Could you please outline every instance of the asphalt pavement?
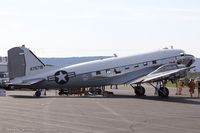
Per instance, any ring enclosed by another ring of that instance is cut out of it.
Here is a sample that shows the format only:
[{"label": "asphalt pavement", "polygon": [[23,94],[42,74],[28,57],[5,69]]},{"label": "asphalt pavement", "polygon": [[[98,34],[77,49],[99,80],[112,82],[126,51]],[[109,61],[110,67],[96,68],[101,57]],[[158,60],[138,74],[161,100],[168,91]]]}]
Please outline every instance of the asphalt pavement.
[{"label": "asphalt pavement", "polygon": [[130,87],[124,86],[119,86],[119,89],[113,89],[111,90],[107,88],[108,91],[113,91],[115,95],[111,97],[94,96],[90,97],[66,96],[58,96],[54,90],[50,91],[47,91],[47,96],[43,96],[40,98],[33,97],[34,91],[7,91],[7,97],[0,97],[0,132],[3,133],[171,133],[200,133],[200,99],[196,97],[191,98],[186,88],[183,92],[183,95],[179,96],[175,96],[175,89],[170,89],[170,98],[161,98],[157,96],[154,96],[154,90],[146,85],[146,96],[140,97],[135,96],[133,91]]}]

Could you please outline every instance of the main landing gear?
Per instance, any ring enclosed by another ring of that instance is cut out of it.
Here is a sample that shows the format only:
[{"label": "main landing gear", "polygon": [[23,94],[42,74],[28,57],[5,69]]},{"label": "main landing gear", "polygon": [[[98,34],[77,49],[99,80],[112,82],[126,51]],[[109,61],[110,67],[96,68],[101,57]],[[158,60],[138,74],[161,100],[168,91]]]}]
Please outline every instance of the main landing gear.
[{"label": "main landing gear", "polygon": [[149,84],[153,86],[155,88],[155,92],[159,95],[157,96],[164,97],[168,97],[169,95],[169,91],[167,87],[166,86],[167,81],[160,81],[162,82],[157,82],[157,85],[156,86],[150,83]]},{"label": "main landing gear", "polygon": [[[155,87],[153,84],[149,83],[151,85],[155,88],[156,95],[157,94],[159,95],[157,96],[164,97],[168,97],[169,95],[169,91],[167,87],[166,86],[166,81],[161,81],[163,82],[157,82],[157,84]],[[136,96],[145,96],[145,88],[139,84],[136,85],[138,86],[134,86],[130,84],[133,89],[134,89]]]},{"label": "main landing gear", "polygon": [[145,88],[142,86],[136,86],[134,90],[135,90],[136,97],[137,96],[144,96],[145,94]]},{"label": "main landing gear", "polygon": [[144,87],[140,85],[136,86],[131,85],[132,88],[134,89],[136,96],[144,96],[145,94],[145,88]]},{"label": "main landing gear", "polygon": [[168,97],[169,93],[169,92],[168,88],[164,87],[160,87],[158,90],[158,95],[161,97]]}]

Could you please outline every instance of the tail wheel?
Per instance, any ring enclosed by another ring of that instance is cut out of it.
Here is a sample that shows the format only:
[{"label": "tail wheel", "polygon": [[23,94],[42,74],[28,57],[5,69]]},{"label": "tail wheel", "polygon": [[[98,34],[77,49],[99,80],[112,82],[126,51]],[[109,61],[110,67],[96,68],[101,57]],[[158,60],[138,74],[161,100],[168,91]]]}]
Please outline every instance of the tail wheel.
[{"label": "tail wheel", "polygon": [[40,97],[41,95],[41,91],[36,91],[35,94],[36,97]]},{"label": "tail wheel", "polygon": [[135,87],[135,92],[136,96],[144,96],[145,92],[145,88],[142,86],[139,86]]},{"label": "tail wheel", "polygon": [[168,97],[169,93],[169,92],[168,88],[164,87],[162,87],[158,89],[158,95],[161,97]]}]

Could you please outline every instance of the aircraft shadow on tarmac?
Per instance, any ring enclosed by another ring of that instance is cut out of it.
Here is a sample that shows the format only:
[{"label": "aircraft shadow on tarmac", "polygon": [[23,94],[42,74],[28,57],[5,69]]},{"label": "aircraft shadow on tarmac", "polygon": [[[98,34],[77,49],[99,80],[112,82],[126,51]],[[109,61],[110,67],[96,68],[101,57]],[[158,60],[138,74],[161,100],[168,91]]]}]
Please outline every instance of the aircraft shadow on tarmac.
[{"label": "aircraft shadow on tarmac", "polygon": [[197,101],[197,99],[200,99],[196,97],[190,98],[192,97],[184,97],[174,96],[170,96],[167,98],[163,98],[156,96],[144,96],[140,97],[132,95],[116,95],[108,97],[98,96],[44,96],[38,97],[27,95],[7,95],[14,98],[34,99],[38,100],[36,99],[51,98],[105,98],[103,99],[107,98],[112,99],[118,98],[117,99],[119,98],[120,100],[120,98],[125,99],[134,99],[132,100],[136,99],[147,100],[158,101],[167,102],[176,103],[191,104],[196,105],[200,105],[200,100]]}]

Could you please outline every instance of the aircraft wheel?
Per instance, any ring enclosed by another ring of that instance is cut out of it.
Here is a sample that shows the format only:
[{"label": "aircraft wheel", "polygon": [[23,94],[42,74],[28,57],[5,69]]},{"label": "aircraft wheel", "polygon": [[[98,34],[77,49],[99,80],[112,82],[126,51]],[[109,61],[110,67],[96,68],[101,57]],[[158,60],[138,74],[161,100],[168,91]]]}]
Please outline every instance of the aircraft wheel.
[{"label": "aircraft wheel", "polygon": [[93,94],[94,93],[94,89],[95,88],[91,87],[89,88],[89,92]]},{"label": "aircraft wheel", "polygon": [[142,86],[139,86],[135,87],[135,92],[136,96],[144,96],[145,92],[145,88]]},{"label": "aircraft wheel", "polygon": [[36,97],[40,97],[41,95],[41,91],[36,91],[35,94]]},{"label": "aircraft wheel", "polygon": [[96,89],[95,91],[97,95],[101,95],[102,92],[101,89],[97,88],[99,89]]},{"label": "aircraft wheel", "polygon": [[59,93],[57,94],[62,95],[64,94],[64,90],[60,89],[62,90],[59,90]]},{"label": "aircraft wheel", "polygon": [[164,87],[162,87],[158,89],[158,95],[161,97],[168,97],[169,93],[169,92],[168,88]]}]

